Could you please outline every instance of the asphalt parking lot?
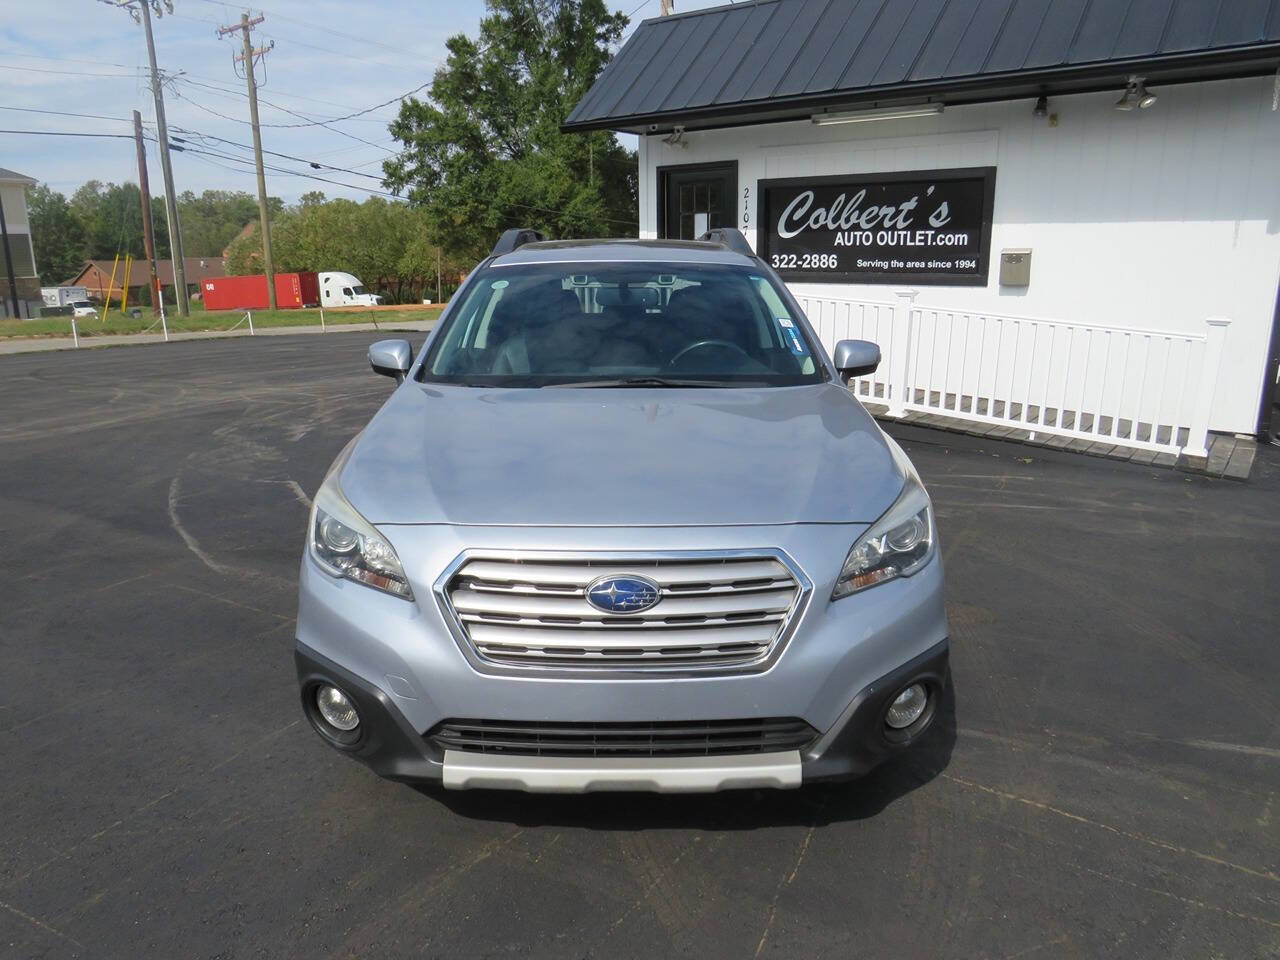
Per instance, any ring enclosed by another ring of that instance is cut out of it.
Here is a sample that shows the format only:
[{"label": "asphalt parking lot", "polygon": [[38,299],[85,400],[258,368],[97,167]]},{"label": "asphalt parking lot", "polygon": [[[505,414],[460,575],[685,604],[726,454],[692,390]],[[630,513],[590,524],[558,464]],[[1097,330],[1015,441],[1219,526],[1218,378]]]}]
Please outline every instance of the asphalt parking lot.
[{"label": "asphalt parking lot", "polygon": [[385,782],[324,746],[300,717],[291,654],[305,504],[332,458],[393,388],[369,372],[363,351],[375,333],[182,343],[0,358],[0,657],[0,955],[7,957],[466,957],[1255,958],[1280,956],[1280,456],[1263,449],[1249,485],[913,429],[895,429],[932,489],[948,566],[955,702],[921,747],[857,783],[788,793],[745,792],[696,797],[451,794]]}]

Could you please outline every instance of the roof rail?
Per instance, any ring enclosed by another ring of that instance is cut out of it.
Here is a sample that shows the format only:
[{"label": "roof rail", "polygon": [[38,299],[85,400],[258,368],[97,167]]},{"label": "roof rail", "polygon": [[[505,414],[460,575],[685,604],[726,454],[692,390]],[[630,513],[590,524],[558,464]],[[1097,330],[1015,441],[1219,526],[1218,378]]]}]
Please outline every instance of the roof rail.
[{"label": "roof rail", "polygon": [[750,245],[741,231],[732,227],[710,229],[697,238],[699,241],[716,243],[726,247],[734,252],[748,256],[755,256],[755,252]]},{"label": "roof rail", "polygon": [[497,256],[513,252],[517,248],[527,243],[543,241],[547,238],[539,231],[529,228],[513,228],[503,232],[491,252],[491,256]]}]

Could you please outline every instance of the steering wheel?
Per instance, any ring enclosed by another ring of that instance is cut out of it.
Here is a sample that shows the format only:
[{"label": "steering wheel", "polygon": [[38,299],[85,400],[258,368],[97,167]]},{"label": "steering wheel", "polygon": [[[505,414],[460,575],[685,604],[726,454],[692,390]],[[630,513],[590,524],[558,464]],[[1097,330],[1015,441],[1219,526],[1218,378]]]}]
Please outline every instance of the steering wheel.
[{"label": "steering wheel", "polygon": [[669,361],[668,366],[673,367],[685,356],[694,351],[711,347],[727,348],[739,354],[748,361],[752,359],[749,353],[740,346],[727,340],[719,339],[703,339],[684,347]]}]

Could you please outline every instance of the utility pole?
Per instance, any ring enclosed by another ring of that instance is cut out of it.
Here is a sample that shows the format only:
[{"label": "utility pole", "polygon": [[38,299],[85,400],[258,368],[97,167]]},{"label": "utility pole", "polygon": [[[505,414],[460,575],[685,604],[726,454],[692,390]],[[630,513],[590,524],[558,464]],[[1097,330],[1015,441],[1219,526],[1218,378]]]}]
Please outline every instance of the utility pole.
[{"label": "utility pole", "polygon": [[252,19],[246,13],[241,16],[240,24],[219,28],[219,37],[241,30],[243,41],[243,53],[235,56],[233,61],[243,63],[248,91],[257,179],[260,220],[263,250],[263,262],[267,285],[270,310],[277,310],[277,303],[271,245],[268,207],[259,121],[256,78],[254,72],[254,59],[263,56],[274,47],[274,41],[267,47],[253,48],[251,38],[252,27],[263,22],[265,18],[261,15]]},{"label": "utility pole", "polygon": [[170,156],[170,149],[160,73],[158,69],[151,23],[151,13],[153,9],[158,19],[165,10],[173,14],[173,0],[163,0],[163,11],[160,0],[101,0],[112,6],[127,9],[144,28],[150,67],[151,84],[155,107],[162,171],[165,188],[166,215],[175,283],[175,291],[179,315],[189,316],[189,306],[185,272],[185,258]]},{"label": "utility pole", "polygon": [[[144,247],[149,273],[149,287],[154,310],[157,314],[162,309],[161,296],[155,256],[148,173],[140,112],[134,110],[133,114],[134,132],[136,144],[139,181],[141,196]],[[130,271],[127,267],[123,287],[127,290]]]},{"label": "utility pole", "polygon": [[661,16],[671,16],[674,12],[674,0],[661,0]]}]

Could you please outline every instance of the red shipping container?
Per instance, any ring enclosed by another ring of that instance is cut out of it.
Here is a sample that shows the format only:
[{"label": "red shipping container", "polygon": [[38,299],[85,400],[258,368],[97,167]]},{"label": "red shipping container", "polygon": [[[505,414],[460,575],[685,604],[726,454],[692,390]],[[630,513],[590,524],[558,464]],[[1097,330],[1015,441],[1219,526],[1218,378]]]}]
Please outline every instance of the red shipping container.
[{"label": "red shipping container", "polygon": [[[202,293],[206,311],[246,309],[269,309],[265,274],[210,278],[203,281]],[[320,301],[318,275],[313,272],[277,273],[274,277],[278,309],[296,309],[318,305]]]}]

